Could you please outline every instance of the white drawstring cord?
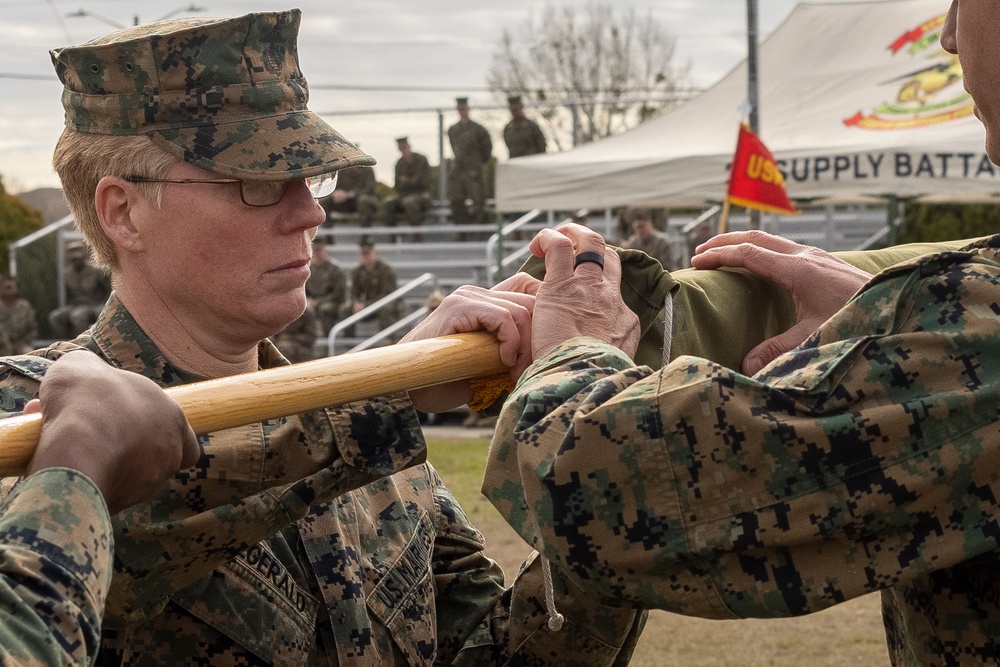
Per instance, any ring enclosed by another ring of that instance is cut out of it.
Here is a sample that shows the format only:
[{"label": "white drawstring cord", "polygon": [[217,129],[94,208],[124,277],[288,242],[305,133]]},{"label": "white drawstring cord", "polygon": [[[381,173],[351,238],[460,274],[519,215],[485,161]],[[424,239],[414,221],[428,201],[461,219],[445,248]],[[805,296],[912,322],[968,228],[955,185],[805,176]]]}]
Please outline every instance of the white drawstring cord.
[{"label": "white drawstring cord", "polygon": [[[554,590],[550,562],[539,553],[542,562],[542,566],[546,603],[549,613],[548,628],[556,632],[561,630],[565,620],[564,616],[556,609]],[[670,360],[670,352],[673,324],[673,305],[672,296],[668,293],[664,306],[664,333],[663,342],[662,365],[666,366]]]},{"label": "white drawstring cord", "polygon": [[672,295],[668,293],[664,306],[664,332],[663,341],[662,360],[661,367],[665,367],[670,361],[670,356],[673,325],[673,306]]},{"label": "white drawstring cord", "polygon": [[564,616],[557,611],[555,604],[554,588],[552,579],[551,568],[549,561],[540,555],[539,556],[542,560],[542,565],[546,602],[549,613],[548,628],[553,631],[558,631],[562,628],[564,621]]}]

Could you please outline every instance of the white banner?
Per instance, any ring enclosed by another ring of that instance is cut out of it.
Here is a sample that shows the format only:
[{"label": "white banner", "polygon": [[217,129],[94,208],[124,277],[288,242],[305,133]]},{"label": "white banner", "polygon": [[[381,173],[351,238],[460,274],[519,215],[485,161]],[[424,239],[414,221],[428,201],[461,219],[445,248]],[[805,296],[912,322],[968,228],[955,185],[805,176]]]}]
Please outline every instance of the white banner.
[{"label": "white banner", "polygon": [[[939,37],[947,5],[943,0],[895,0],[869,3],[799,5],[760,47],[760,136],[776,158],[792,198],[853,201],[870,196],[932,197],[936,200],[982,199],[1000,192],[1000,171],[985,157],[983,127],[973,115],[972,100],[963,88],[959,61],[940,48]],[[502,210],[601,208],[624,205],[695,206],[723,199],[740,119],[738,108],[746,97],[747,70],[744,62],[697,98],[626,133],[565,152],[510,160],[497,168],[497,205]]]}]

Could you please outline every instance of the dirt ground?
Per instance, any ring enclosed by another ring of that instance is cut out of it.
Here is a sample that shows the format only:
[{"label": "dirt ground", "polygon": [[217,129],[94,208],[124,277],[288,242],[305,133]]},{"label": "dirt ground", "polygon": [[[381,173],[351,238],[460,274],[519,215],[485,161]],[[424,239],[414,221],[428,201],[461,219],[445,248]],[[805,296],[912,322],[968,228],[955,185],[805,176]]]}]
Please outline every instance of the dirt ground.
[{"label": "dirt ground", "polygon": [[[880,613],[880,601],[878,595],[870,595],[816,614],[796,619],[716,621],[686,617],[660,611],[652,612],[631,664],[640,667],[840,667],[846,665],[876,667],[889,665]],[[505,522],[479,492],[488,446],[487,439],[471,440],[429,440],[429,457],[472,521],[486,535],[488,555],[500,563],[509,579],[516,573],[521,561],[529,552],[527,545]]]}]

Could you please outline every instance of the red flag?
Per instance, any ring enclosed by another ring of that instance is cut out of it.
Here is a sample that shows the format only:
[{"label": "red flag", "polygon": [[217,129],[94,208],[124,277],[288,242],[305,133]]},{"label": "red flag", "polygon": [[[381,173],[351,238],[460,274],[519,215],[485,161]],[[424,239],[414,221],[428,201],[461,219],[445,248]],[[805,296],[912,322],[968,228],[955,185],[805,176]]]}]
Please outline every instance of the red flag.
[{"label": "red flag", "polygon": [[774,213],[789,214],[800,214],[788,197],[783,177],[772,155],[759,138],[745,124],[741,124],[736,151],[733,159],[729,184],[726,199],[730,204]]}]

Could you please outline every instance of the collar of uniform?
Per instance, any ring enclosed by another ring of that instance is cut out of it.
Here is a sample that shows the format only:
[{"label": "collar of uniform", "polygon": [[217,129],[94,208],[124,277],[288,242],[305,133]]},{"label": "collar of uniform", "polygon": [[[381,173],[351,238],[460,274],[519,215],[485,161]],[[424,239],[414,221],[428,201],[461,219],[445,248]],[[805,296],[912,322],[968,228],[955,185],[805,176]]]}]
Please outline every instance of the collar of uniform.
[{"label": "collar of uniform", "polygon": [[[866,287],[897,275],[914,271],[918,271],[923,275],[939,272],[943,267],[968,261],[971,257],[982,254],[982,251],[995,251],[1000,248],[1000,233],[970,241],[955,241],[936,244],[926,252],[892,264],[875,275]],[[988,252],[988,259],[997,260],[996,252]],[[900,246],[899,249],[905,249],[909,246]]]},{"label": "collar of uniform", "polygon": [[[116,366],[145,376],[165,387],[180,385],[206,379],[172,365],[164,356],[138,324],[114,292],[90,331],[91,337],[103,356]],[[266,340],[258,345],[258,362],[261,369],[287,364],[270,341]]]}]

